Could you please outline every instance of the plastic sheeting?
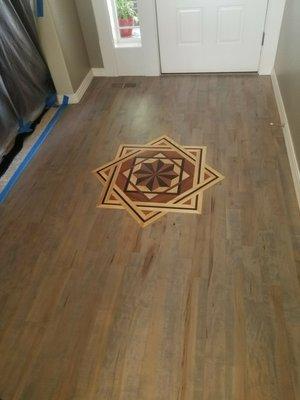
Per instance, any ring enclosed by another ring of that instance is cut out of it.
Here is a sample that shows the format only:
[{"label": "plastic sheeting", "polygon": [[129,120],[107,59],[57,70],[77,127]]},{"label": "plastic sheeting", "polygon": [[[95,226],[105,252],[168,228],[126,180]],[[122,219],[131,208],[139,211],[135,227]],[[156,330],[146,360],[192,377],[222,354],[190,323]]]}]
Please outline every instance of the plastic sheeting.
[{"label": "plastic sheeting", "polygon": [[40,50],[33,12],[30,4],[30,0],[0,0],[0,161],[12,145],[17,134],[26,130],[30,123],[39,117],[45,106],[47,98],[55,92],[54,86],[48,69]]}]

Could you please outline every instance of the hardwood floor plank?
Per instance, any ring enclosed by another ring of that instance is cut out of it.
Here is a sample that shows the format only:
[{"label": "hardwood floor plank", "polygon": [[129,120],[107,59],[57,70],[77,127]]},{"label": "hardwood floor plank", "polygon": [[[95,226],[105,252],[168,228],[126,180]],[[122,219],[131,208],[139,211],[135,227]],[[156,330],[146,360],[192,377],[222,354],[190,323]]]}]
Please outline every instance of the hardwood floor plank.
[{"label": "hardwood floor plank", "polygon": [[[270,78],[256,75],[188,76],[106,78],[94,79],[80,105],[70,106],[0,209],[0,400],[297,400],[300,396],[300,219],[282,132],[280,128],[269,124],[279,120]],[[225,181],[204,193],[203,215],[171,213],[143,230],[125,211],[96,209],[101,187],[90,171],[113,158],[120,144],[144,144],[164,134],[184,145],[208,145],[207,162],[225,174]],[[137,83],[136,88],[118,89],[111,84],[122,80]]]}]

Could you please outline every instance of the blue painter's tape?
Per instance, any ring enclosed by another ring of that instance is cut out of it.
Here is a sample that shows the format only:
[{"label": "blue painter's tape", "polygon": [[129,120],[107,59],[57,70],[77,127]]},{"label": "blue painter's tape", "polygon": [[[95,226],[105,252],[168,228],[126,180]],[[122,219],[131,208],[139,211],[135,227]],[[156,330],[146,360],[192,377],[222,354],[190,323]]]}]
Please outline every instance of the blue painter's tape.
[{"label": "blue painter's tape", "polygon": [[0,193],[0,204],[5,200],[9,193],[20,177],[23,172],[40,148],[50,134],[53,129],[59,120],[65,108],[67,107],[69,98],[65,95],[63,104],[59,107],[57,111],[44,130],[38,139],[34,144],[24,159],[6,184],[3,189]]},{"label": "blue painter's tape", "polygon": [[52,93],[54,94],[50,94],[47,98],[45,104],[46,108],[50,108],[55,105],[57,98],[56,93]]},{"label": "blue painter's tape", "polygon": [[69,97],[65,95],[63,96],[63,100],[62,104],[63,106],[67,106],[69,102]]},{"label": "blue painter's tape", "polygon": [[37,17],[43,17],[44,15],[44,5],[43,0],[36,0],[36,11]]},{"label": "blue painter's tape", "polygon": [[32,122],[28,121],[30,122],[25,122],[25,124],[23,120],[20,120],[19,122],[19,126],[18,133],[20,134],[25,133],[29,133],[33,131],[32,127],[31,129],[32,123]]}]

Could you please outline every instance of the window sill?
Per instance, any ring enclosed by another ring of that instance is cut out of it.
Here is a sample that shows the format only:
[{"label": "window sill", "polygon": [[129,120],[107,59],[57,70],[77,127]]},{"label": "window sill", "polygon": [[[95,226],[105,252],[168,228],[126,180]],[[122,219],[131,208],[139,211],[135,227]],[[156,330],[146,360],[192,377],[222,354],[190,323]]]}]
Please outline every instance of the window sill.
[{"label": "window sill", "polygon": [[138,42],[123,41],[121,42],[115,43],[115,48],[138,48],[142,47],[142,45],[140,41]]}]

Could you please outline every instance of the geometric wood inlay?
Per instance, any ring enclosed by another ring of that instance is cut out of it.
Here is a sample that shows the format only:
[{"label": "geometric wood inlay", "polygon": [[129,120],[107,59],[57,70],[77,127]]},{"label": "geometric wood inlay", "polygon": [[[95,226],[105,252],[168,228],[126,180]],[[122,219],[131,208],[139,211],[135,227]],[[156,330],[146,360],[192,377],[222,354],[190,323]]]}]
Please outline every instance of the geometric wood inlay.
[{"label": "geometric wood inlay", "polygon": [[201,214],[203,191],[221,181],[224,177],[217,171],[205,164],[206,147],[188,146],[181,146],[167,136],[163,136],[145,145],[121,145],[114,160],[93,171],[104,186],[100,198],[98,208],[105,208],[126,209],[139,224],[144,227],[160,218],[168,212],[194,213]]}]

